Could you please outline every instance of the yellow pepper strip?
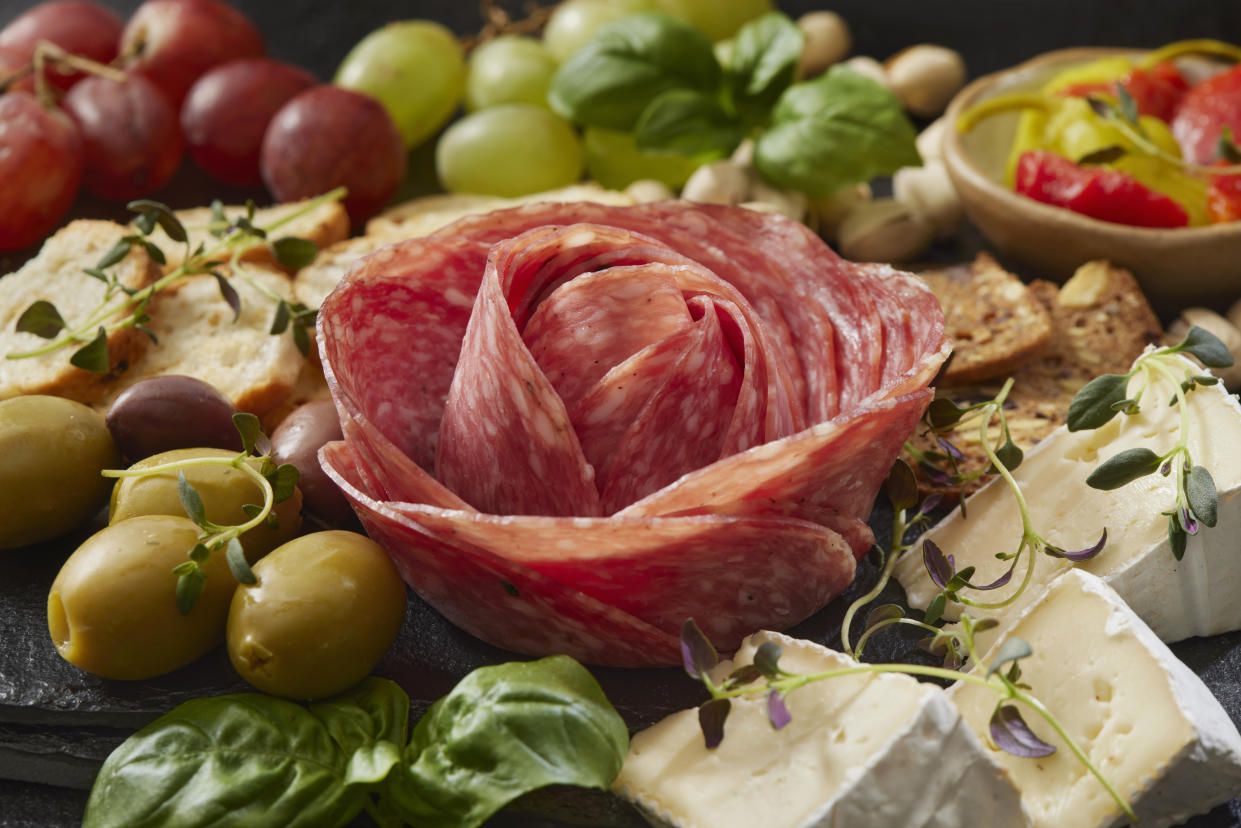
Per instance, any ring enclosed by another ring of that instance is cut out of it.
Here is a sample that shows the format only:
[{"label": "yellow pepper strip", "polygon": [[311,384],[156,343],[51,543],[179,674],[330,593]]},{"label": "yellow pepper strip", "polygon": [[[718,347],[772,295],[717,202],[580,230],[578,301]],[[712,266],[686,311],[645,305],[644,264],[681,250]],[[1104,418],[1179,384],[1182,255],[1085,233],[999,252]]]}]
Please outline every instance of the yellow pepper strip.
[{"label": "yellow pepper strip", "polygon": [[1137,65],[1141,68],[1149,68],[1158,63],[1171,60],[1189,54],[1201,54],[1222,57],[1235,62],[1241,62],[1241,47],[1222,41],[1211,39],[1192,39],[1171,43],[1150,52],[1140,58]]},{"label": "yellow pepper strip", "polygon": [[981,121],[998,114],[1014,111],[1022,111],[1031,109],[1050,110],[1056,101],[1041,93],[1008,93],[989,98],[972,106],[960,115],[956,123],[957,132],[966,133],[975,128]]}]

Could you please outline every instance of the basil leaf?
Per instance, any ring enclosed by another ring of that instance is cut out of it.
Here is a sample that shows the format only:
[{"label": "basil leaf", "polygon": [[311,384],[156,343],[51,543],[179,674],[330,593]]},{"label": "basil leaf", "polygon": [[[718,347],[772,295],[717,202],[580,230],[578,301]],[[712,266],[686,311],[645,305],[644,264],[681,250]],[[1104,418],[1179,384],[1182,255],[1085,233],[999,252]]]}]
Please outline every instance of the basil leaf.
[{"label": "basil leaf", "polygon": [[879,84],[843,66],[834,66],[822,77],[790,86],[780,97],[772,114],[772,126],[758,138],[755,147],[754,164],[762,176],[775,186],[803,191],[814,197],[826,197],[847,186],[890,174],[901,167],[921,164],[914,142],[916,132],[895,95]]},{"label": "basil leaf", "polygon": [[1077,392],[1070,404],[1067,420],[1067,427],[1070,432],[1097,429],[1111,420],[1118,412],[1116,404],[1125,400],[1129,376],[1118,374],[1103,374],[1093,379]]},{"label": "basil leaf", "polygon": [[349,757],[345,783],[372,784],[383,780],[401,757],[401,746],[405,745],[409,711],[409,699],[404,690],[394,682],[371,676],[351,690],[331,699],[309,704],[309,712],[323,723],[333,739]]},{"label": "basil leaf", "polygon": [[732,153],[744,138],[744,131],[739,121],[726,110],[716,96],[692,90],[676,89],[659,94],[643,112],[635,128],[636,145],[641,152],[669,152],[691,157],[699,161],[706,162],[726,157]]},{"label": "basil leaf", "polygon": [[735,36],[727,74],[727,82],[737,109],[752,123],[762,123],[778,98],[793,83],[803,46],[804,36],[800,28],[786,15],[773,11],[748,23]]},{"label": "basil leaf", "polygon": [[600,28],[590,40],[561,66],[553,78],[548,94],[549,105],[560,115],[581,124],[624,131],[632,130],[649,104],[661,93],[674,89],[684,89],[710,93],[717,91],[721,84],[721,72],[710,41],[692,25],[667,15],[653,12],[629,16]]},{"label": "basil leaf", "polygon": [[627,728],[591,675],[572,658],[557,656],[532,662],[506,664],[474,670],[445,697],[433,704],[414,730],[402,761],[393,769],[386,782],[387,801],[404,820],[424,828],[475,828],[515,797],[547,785],[564,784],[606,789],[618,773],[628,748]]},{"label": "basil leaf", "polygon": [[254,693],[194,700],[181,705],[133,735],[107,758],[90,793],[83,828],[192,828],[199,826],[277,824],[291,828],[323,828],[348,824],[363,807],[364,789],[345,785],[347,755],[331,737],[325,724],[298,704]]},{"label": "basil leaf", "polygon": [[1095,469],[1086,479],[1087,485],[1097,489],[1108,490],[1119,488],[1133,481],[1156,471],[1160,464],[1160,457],[1148,448],[1134,448],[1122,451],[1111,457]]}]

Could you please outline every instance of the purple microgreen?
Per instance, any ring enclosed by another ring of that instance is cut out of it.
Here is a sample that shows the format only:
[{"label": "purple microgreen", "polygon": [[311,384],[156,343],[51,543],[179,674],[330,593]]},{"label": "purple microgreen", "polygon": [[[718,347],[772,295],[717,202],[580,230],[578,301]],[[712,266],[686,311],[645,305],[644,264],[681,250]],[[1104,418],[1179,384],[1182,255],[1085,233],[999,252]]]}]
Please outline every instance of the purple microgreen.
[{"label": "purple microgreen", "polygon": [[241,584],[252,585],[257,583],[257,579],[245,557],[242,545],[237,538],[231,538],[226,547],[226,562],[234,578]]},{"label": "purple microgreen", "polygon": [[959,422],[965,411],[950,400],[945,398],[938,398],[933,400],[928,407],[925,417],[927,422],[933,430],[942,430],[952,426]]},{"label": "purple microgreen", "polygon": [[725,688],[730,688],[750,684],[762,678],[762,674],[758,668],[753,664],[748,664],[736,669],[725,678],[724,683]]},{"label": "purple microgreen", "polygon": [[19,332],[29,333],[44,339],[50,339],[55,337],[66,327],[66,323],[54,304],[45,300],[38,300],[30,305],[17,319],[15,329]]},{"label": "purple microgreen", "polygon": [[205,506],[200,495],[188,481],[183,471],[178,473],[177,484],[177,493],[182,506],[191,520],[197,525],[201,527],[206,524]]},{"label": "purple microgreen", "polygon": [[1156,471],[1162,463],[1162,458],[1146,447],[1126,449],[1113,456],[1092,471],[1086,480],[1087,485],[1099,490],[1115,490],[1133,481]]},{"label": "purple microgreen", "polygon": [[[1011,472],[1019,467],[1024,458],[1024,453],[1010,438],[1001,446],[995,451],[996,457],[1003,466]],[[998,474],[999,470],[993,463],[989,469],[989,473]]]},{"label": "purple microgreen", "polygon": [[924,615],[924,623],[932,625],[938,622],[942,617],[947,605],[947,596],[941,591],[930,601]]},{"label": "purple microgreen", "polygon": [[930,495],[923,500],[918,509],[917,513],[919,516],[928,514],[937,508],[943,502],[943,496],[938,493]]},{"label": "purple microgreen", "polygon": [[248,412],[239,412],[232,415],[232,421],[240,436],[244,452],[248,454],[255,454],[256,443],[262,432],[260,420],[256,415]]},{"label": "purple microgreen", "polygon": [[1187,535],[1197,535],[1199,528],[1198,522],[1193,516],[1187,507],[1180,507],[1177,513],[1179,518],[1179,523],[1181,527]]},{"label": "purple microgreen", "polygon": [[936,438],[937,444],[941,447],[947,456],[958,462],[963,461],[965,457],[964,453],[946,438],[940,436]]},{"label": "purple microgreen", "polygon": [[[683,624],[681,634],[681,647],[684,669],[693,679],[699,679],[719,662],[719,657],[717,651],[692,618],[687,618]],[[722,728],[722,716],[720,722]],[[709,748],[714,746],[709,744]]]},{"label": "purple microgreen", "polygon": [[943,470],[928,462],[924,461],[920,461],[919,466],[924,475],[933,483],[944,485],[952,483],[952,476]]},{"label": "purple microgreen", "polygon": [[1171,474],[1172,467],[1172,463],[1171,459],[1166,460],[1160,468],[1159,472],[1162,476],[1166,477]]},{"label": "purple microgreen", "polygon": [[985,585],[978,585],[971,583],[968,579],[973,573],[974,567],[968,567],[955,574],[953,581],[949,583],[950,587],[962,580],[964,581],[955,587],[958,590],[966,586],[974,590],[985,591],[995,590],[1008,584],[1014,573],[1019,560],[1017,555],[1011,557],[1012,563],[1009,569],[998,577],[995,581]]},{"label": "purple microgreen", "polygon": [[762,675],[770,680],[778,679],[785,672],[777,665],[782,653],[782,646],[773,641],[765,641],[756,651],[753,660],[754,665]]},{"label": "purple microgreen", "polygon": [[782,730],[791,720],[791,716],[780,692],[773,688],[768,692],[766,708],[769,721],[775,730]]},{"label": "purple microgreen", "polygon": [[1232,366],[1234,362],[1231,352],[1216,336],[1203,328],[1195,325],[1190,328],[1185,337],[1173,350],[1187,352],[1194,356],[1204,365],[1211,368],[1222,368]]},{"label": "purple microgreen", "polygon": [[1168,536],[1171,549],[1175,560],[1180,561],[1184,556],[1186,549],[1188,536],[1185,531],[1181,526],[1175,516],[1170,516],[1169,521]]},{"label": "purple microgreen", "polygon": [[946,590],[955,572],[955,561],[952,555],[945,556],[941,549],[931,539],[925,539],[923,543],[923,559],[924,565],[933,581],[941,590]]},{"label": "purple microgreen", "polygon": [[884,482],[884,491],[895,510],[906,510],[916,505],[918,490],[916,477],[911,467],[903,460],[897,459]]},{"label": "purple microgreen", "polygon": [[974,573],[977,567],[971,566],[967,566],[955,573],[946,586],[945,592],[951,595],[968,586],[971,586],[969,579]]},{"label": "purple microgreen", "polygon": [[1211,528],[1216,526],[1218,517],[1218,493],[1210,472],[1204,466],[1196,465],[1186,470],[1183,482],[1186,496],[1194,517],[1205,526]]},{"label": "purple microgreen", "polygon": [[986,617],[978,620],[973,627],[973,632],[976,633],[986,631],[998,627],[999,623],[998,619],[991,617]]},{"label": "purple microgreen", "polygon": [[932,655],[942,659],[942,665],[945,669],[956,670],[962,665],[963,661],[956,637],[950,633],[941,632],[933,636],[919,640],[915,646]]},{"label": "purple microgreen", "polygon": [[1094,430],[1110,421],[1117,413],[1116,404],[1125,400],[1128,383],[1128,376],[1119,374],[1103,374],[1092,380],[1077,392],[1070,404],[1067,420],[1068,431]]},{"label": "purple microgreen", "polygon": [[704,737],[705,749],[712,750],[716,748],[722,743],[724,736],[724,725],[731,708],[730,700],[726,698],[715,698],[699,706],[698,711],[699,725]]},{"label": "purple microgreen", "polygon": [[1105,527],[1100,538],[1095,544],[1079,551],[1071,551],[1049,544],[1044,544],[1044,552],[1051,556],[1065,559],[1075,562],[1083,562],[1094,558],[1105,546],[1107,538],[1107,531]]},{"label": "purple microgreen", "polygon": [[95,337],[88,343],[75,351],[70,358],[70,363],[76,367],[98,374],[107,374],[111,368],[107,339],[107,333],[104,327],[100,326]]},{"label": "purple microgreen", "polygon": [[992,739],[999,748],[1012,755],[1023,758],[1038,758],[1048,756],[1055,752],[1055,747],[1039,739],[1024,721],[1019,710],[1014,705],[998,705],[991,718],[989,726]]},{"label": "purple microgreen", "polygon": [[878,625],[898,620],[904,618],[905,612],[901,606],[889,603],[875,607],[867,614],[865,621],[865,626],[868,630]]},{"label": "purple microgreen", "polygon": [[991,662],[985,675],[986,678],[1003,669],[1006,664],[1031,655],[1033,651],[1028,642],[1016,635],[1006,640],[999,648]]}]

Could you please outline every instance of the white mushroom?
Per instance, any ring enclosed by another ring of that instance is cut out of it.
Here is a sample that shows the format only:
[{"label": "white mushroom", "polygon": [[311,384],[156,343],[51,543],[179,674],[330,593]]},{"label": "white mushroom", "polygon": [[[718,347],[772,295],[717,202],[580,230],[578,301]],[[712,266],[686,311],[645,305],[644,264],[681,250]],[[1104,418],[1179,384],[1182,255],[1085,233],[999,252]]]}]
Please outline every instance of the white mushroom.
[{"label": "white mushroom", "polygon": [[795,221],[803,221],[807,213],[808,199],[804,193],[791,190],[783,190],[773,187],[757,177],[751,188],[749,199],[742,206],[779,213]]},{"label": "white mushroom", "polygon": [[877,199],[860,205],[845,217],[840,226],[838,236],[838,250],[845,258],[863,261],[897,262],[910,260],[921,254],[929,245],[933,236],[931,224],[902,204],[892,199]]},{"label": "white mushroom", "polygon": [[631,183],[626,187],[624,192],[632,198],[635,202],[640,204],[676,198],[674,192],[663,182],[653,179],[640,179]]},{"label": "white mushroom", "polygon": [[1178,318],[1172,322],[1167,331],[1167,340],[1171,345],[1180,342],[1191,326],[1197,326],[1218,337],[1233,356],[1234,362],[1232,367],[1210,369],[1231,392],[1241,389],[1241,332],[1232,320],[1241,312],[1237,304],[1229,312],[1229,318],[1225,318],[1212,310],[1200,307],[1192,307],[1184,309]]},{"label": "white mushroom", "polygon": [[859,205],[872,199],[872,191],[870,185],[864,182],[838,191],[832,195],[825,198],[810,199],[809,210],[811,225],[825,238],[832,239],[836,237],[841,223],[846,215]]},{"label": "white mushroom", "polygon": [[929,124],[916,138],[916,147],[921,157],[925,163],[935,160],[943,160],[943,146],[945,131],[945,119],[941,117]]},{"label": "white mushroom", "polygon": [[855,56],[845,61],[842,65],[878,83],[886,88],[891,88],[891,83],[882,64],[873,58],[865,56]]},{"label": "white mushroom", "polygon": [[964,61],[960,54],[954,50],[931,44],[920,44],[901,51],[886,62],[886,72],[892,88],[908,110],[915,115],[929,118],[940,114],[954,95],[965,83],[966,69]]},{"label": "white mushroom", "polygon": [[734,205],[748,200],[752,176],[749,170],[730,160],[722,160],[699,167],[690,177],[684,186],[681,194],[683,198],[691,201]]},{"label": "white mushroom", "polygon": [[803,15],[797,20],[797,24],[804,34],[805,38],[798,69],[800,77],[808,77],[820,74],[832,65],[841,61],[848,55],[852,45],[850,31],[847,24],[841,16],[832,11],[812,11]]},{"label": "white mushroom", "polygon": [[908,167],[900,169],[893,176],[893,195],[896,201],[906,205],[931,224],[936,238],[944,239],[953,235],[960,226],[963,219],[963,206],[943,162],[938,160],[929,160],[921,167]]}]

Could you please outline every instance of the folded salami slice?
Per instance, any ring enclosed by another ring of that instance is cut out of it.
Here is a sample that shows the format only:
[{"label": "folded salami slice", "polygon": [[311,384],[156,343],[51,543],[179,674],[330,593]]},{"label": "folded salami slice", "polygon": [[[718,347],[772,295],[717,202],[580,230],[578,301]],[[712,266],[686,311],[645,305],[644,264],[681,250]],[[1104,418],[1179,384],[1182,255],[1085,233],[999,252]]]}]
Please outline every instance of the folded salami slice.
[{"label": "folded salami slice", "polygon": [[346,438],[320,455],[372,535],[387,548],[413,588],[459,626],[492,643],[533,656],[563,652],[593,663],[632,666],[676,663],[678,628],[690,616],[725,650],[759,627],[784,629],[811,615],[846,587],[873,536],[864,522],[890,465],[930,399],[927,385],[948,353],[938,303],[919,280],[886,267],[846,263],[802,225],[738,208],[669,202],[628,208],[588,204],[535,204],[461,220],[433,236],[392,245],[357,263],[318,313],[321,356]]}]

